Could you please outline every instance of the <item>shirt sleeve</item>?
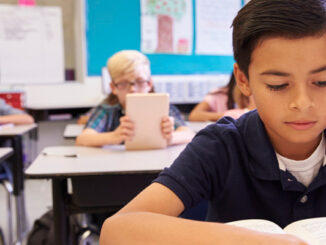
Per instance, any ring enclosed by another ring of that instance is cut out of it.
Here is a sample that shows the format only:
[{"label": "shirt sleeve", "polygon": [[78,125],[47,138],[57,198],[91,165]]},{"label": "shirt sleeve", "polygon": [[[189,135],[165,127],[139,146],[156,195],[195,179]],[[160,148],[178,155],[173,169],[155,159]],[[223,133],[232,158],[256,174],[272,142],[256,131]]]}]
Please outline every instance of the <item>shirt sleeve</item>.
[{"label": "shirt sleeve", "polygon": [[8,104],[2,99],[0,99],[0,115],[9,115],[20,114],[24,114],[26,113],[22,110],[21,110],[14,108]]},{"label": "shirt sleeve", "polygon": [[176,129],[181,126],[185,126],[186,124],[180,111],[178,110],[176,106],[172,105],[170,105],[169,112],[169,116],[173,117],[174,119],[174,128]]},{"label": "shirt sleeve", "polygon": [[95,108],[90,115],[90,117],[86,124],[85,128],[91,128],[98,132],[106,132],[106,126],[109,114],[108,116],[108,114],[105,109],[101,106],[99,106]]},{"label": "shirt sleeve", "polygon": [[165,186],[174,192],[180,199],[183,203],[186,209],[193,207],[204,199],[209,200],[220,192],[223,185],[223,182],[227,175],[227,162],[226,151],[221,143],[215,135],[213,128],[215,126],[209,126],[198,133],[191,143],[189,143],[184,151],[179,156],[169,168],[165,168],[154,181]]}]

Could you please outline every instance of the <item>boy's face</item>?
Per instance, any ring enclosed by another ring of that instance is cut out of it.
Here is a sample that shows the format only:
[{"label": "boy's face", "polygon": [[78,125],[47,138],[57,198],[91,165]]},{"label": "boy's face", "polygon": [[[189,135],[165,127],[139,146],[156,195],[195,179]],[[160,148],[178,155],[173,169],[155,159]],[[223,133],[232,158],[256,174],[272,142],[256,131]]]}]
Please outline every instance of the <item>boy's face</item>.
[{"label": "boy's face", "polygon": [[244,94],[248,95],[252,94],[256,104],[258,112],[266,128],[268,134],[276,151],[282,155],[289,158],[298,160],[308,158],[319,143],[321,138],[321,134],[326,127],[326,33],[323,36],[294,39],[287,39],[279,37],[266,39],[259,44],[252,53],[251,62],[249,66],[249,82],[242,71],[235,65],[234,69],[238,85]]},{"label": "boy's face", "polygon": [[151,79],[145,71],[139,70],[134,73],[129,73],[122,76],[110,83],[111,89],[113,94],[115,94],[118,98],[120,104],[121,104],[122,108],[125,108],[126,99],[126,95],[129,93],[148,93],[152,88],[152,83]]}]

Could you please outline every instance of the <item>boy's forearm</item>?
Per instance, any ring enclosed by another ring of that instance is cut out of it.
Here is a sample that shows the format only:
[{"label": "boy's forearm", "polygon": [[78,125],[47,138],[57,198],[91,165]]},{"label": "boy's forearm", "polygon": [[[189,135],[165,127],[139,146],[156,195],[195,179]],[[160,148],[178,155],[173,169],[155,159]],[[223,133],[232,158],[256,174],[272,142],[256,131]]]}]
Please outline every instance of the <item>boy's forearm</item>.
[{"label": "boy's forearm", "polygon": [[93,146],[98,147],[106,145],[114,144],[112,141],[112,132],[108,132],[104,133],[95,133],[97,134],[86,133],[79,135],[76,140],[76,145],[85,146]]},{"label": "boy's forearm", "polygon": [[216,121],[220,119],[223,115],[222,113],[211,112],[207,111],[199,111],[195,113],[191,113],[189,116],[189,120],[192,121]]},{"label": "boy's forearm", "polygon": [[34,118],[27,114],[17,114],[15,115],[6,115],[0,116],[0,123],[6,123],[23,124],[29,124],[34,123]]},{"label": "boy's forearm", "polygon": [[150,244],[161,245],[172,244],[183,245],[199,244],[204,245],[208,244],[239,245],[286,245],[301,245],[306,244],[301,242],[286,235],[273,235],[266,233],[262,233],[232,226],[216,223],[188,220],[169,216],[146,212],[135,212],[133,213],[124,213],[115,215],[107,220],[102,227],[100,239],[100,245],[121,245],[125,244],[142,245]]}]

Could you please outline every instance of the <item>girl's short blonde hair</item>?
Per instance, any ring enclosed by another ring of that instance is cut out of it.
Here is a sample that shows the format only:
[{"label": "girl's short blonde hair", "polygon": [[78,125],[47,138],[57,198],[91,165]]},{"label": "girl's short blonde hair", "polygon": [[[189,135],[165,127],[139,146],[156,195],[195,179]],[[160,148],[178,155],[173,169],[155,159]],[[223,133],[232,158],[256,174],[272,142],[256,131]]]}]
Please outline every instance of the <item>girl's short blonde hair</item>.
[{"label": "girl's short blonde hair", "polygon": [[151,75],[150,68],[150,64],[149,60],[145,55],[138,51],[134,50],[123,50],[116,53],[108,60],[107,65],[112,81],[113,81],[126,74],[131,73],[136,73],[140,69],[146,72],[149,80]]}]

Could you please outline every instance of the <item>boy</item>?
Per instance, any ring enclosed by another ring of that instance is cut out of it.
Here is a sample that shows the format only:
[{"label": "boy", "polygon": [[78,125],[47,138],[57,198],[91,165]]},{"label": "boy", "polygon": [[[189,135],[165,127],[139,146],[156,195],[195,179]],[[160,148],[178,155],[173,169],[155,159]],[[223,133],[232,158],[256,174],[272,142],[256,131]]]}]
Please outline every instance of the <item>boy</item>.
[{"label": "boy", "polygon": [[[254,97],[257,109],[246,114],[236,121],[229,118],[222,118],[217,124],[209,126],[198,134],[169,169],[165,169],[153,183],[115,215],[107,220],[102,228],[100,245],[113,244],[251,244],[279,244],[308,244],[293,236],[262,233],[218,223],[251,218],[269,219],[283,227],[296,220],[313,217],[326,216],[326,162],[325,158],[326,98],[326,0],[251,0],[238,14],[233,23],[233,44],[235,60],[234,71],[238,86],[245,95]],[[200,222],[176,218],[180,213],[194,205],[202,199],[208,199],[210,203],[207,218],[209,222]]]},{"label": "boy", "polygon": [[[108,59],[108,70],[112,80],[110,84],[111,92],[106,101],[92,111],[89,119],[84,130],[82,131],[81,135],[77,137],[76,144],[86,146],[98,146],[120,144],[127,140],[131,140],[134,134],[134,123],[124,114],[127,94],[134,93],[148,93],[153,92],[153,85],[151,77],[150,64],[149,60],[145,55],[138,51],[134,50],[121,50]],[[169,145],[182,144],[190,142],[194,135],[192,131],[186,125],[179,110],[174,106],[170,104],[169,111],[169,116],[164,117],[161,122],[161,131],[163,136]],[[150,120],[150,118],[144,118],[144,120]]]}]

